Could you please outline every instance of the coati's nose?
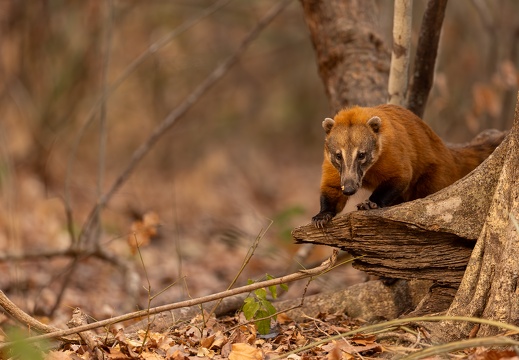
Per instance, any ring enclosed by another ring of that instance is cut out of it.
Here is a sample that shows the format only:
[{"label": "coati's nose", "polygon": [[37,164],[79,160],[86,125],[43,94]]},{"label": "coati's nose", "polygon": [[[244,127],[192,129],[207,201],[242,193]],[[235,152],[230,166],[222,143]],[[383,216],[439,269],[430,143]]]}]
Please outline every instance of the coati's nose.
[{"label": "coati's nose", "polygon": [[344,195],[348,195],[349,196],[355,194],[357,190],[357,187],[352,183],[343,184],[342,187],[341,186]]}]

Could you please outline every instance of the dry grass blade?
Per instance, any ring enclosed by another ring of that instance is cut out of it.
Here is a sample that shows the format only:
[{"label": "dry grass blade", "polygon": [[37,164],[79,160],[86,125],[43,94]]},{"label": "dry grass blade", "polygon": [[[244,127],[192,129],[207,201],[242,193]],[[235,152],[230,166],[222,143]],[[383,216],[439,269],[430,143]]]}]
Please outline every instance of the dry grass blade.
[{"label": "dry grass blade", "polygon": [[470,322],[490,325],[516,332],[519,332],[519,327],[513,325],[491,320],[460,316],[430,316],[426,317],[417,317],[397,319],[377,324],[362,327],[314,342],[295,350],[271,359],[272,360],[276,360],[285,358],[290,355],[299,353],[301,352],[329,342],[331,341],[340,339],[360,333],[371,333],[378,330],[391,327],[395,325],[417,322],[428,322],[451,321],[457,321]]},{"label": "dry grass blade", "polygon": [[519,341],[514,340],[503,336],[495,336],[493,337],[477,338],[437,345],[412,354],[405,357],[402,359],[409,360],[414,360],[426,358],[431,356],[444,354],[469,348],[485,346],[519,346]]}]

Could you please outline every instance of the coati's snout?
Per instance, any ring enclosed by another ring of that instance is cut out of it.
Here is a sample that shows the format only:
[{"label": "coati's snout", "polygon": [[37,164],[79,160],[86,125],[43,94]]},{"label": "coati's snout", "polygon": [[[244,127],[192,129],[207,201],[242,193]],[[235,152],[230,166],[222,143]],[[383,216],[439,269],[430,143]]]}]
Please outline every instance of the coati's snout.
[{"label": "coati's snout", "polygon": [[344,182],[343,182],[341,186],[341,188],[343,192],[344,195],[350,196],[356,193],[359,188],[359,184],[358,184],[353,180],[348,180]]}]

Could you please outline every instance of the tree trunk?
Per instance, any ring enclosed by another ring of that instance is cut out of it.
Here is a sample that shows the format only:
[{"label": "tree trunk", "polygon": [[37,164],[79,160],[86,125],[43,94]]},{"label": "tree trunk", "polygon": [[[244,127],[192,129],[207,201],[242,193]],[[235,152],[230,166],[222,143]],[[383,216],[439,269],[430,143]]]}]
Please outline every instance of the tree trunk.
[{"label": "tree trunk", "polygon": [[[513,128],[507,140],[503,145],[503,150],[506,154],[504,164],[500,170],[500,175],[493,196],[489,212],[469,262],[464,276],[455,298],[447,314],[480,317],[519,325],[519,257],[517,256],[519,247],[519,186],[519,93],[518,95]],[[467,337],[473,326],[473,324],[445,322],[432,327],[433,333],[438,340],[450,340]],[[500,330],[483,324],[477,332],[477,337],[494,335]]]},{"label": "tree trunk", "polygon": [[381,37],[374,28],[377,17],[377,8],[374,0],[301,0],[306,21],[316,53],[319,72],[332,107],[334,112],[351,105],[373,106],[387,101],[387,84],[389,68],[389,53],[383,43]]}]

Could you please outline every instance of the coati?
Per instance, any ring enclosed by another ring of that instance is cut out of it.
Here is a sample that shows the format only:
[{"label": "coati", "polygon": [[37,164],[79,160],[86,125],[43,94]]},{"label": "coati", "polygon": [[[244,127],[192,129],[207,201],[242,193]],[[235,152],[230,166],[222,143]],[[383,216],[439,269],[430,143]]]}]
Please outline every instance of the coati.
[{"label": "coati", "polygon": [[389,206],[424,197],[450,185],[470,172],[492,153],[502,140],[505,134],[497,131],[483,138],[464,145],[446,145],[427,124],[409,110],[395,105],[382,105],[374,107],[353,107],[340,111],[333,119],[327,118],[321,123],[326,133],[322,171],[320,206],[320,212],[311,219],[317,227],[323,227],[337,214],[342,211],[349,198],[361,189],[368,190],[371,194],[367,200],[358,204],[356,208],[365,210]]}]

